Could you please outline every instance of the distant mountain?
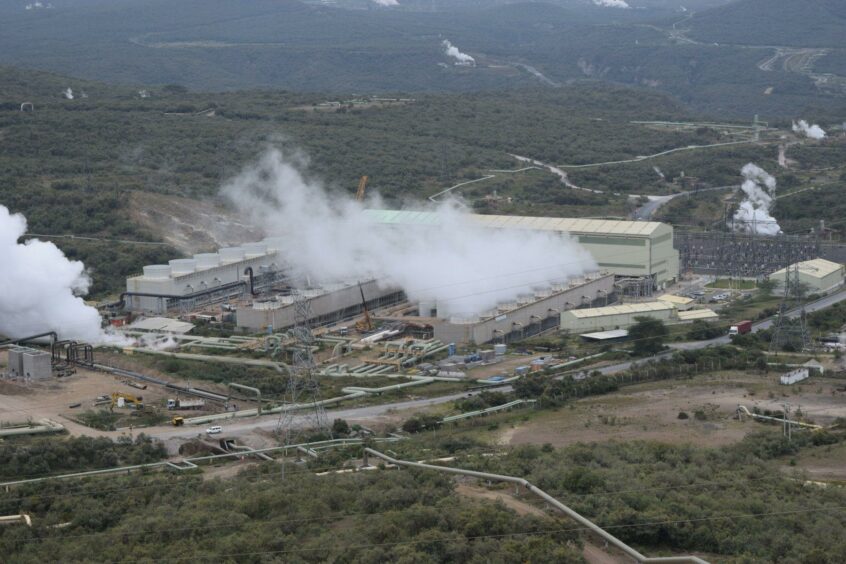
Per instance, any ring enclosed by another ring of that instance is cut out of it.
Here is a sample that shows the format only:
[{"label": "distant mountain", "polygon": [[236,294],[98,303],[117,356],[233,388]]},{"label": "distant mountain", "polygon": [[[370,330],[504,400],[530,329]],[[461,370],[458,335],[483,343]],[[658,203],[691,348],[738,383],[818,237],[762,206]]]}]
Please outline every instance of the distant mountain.
[{"label": "distant mountain", "polygon": [[740,0],[731,4],[696,14],[689,23],[691,27],[691,37],[702,41],[748,45],[765,45],[803,47],[821,47],[846,48],[846,0]]}]

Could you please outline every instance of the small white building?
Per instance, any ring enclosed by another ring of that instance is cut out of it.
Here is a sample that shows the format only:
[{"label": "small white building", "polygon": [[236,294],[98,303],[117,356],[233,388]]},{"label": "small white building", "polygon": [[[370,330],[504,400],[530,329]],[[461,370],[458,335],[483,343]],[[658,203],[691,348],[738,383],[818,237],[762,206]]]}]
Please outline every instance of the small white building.
[{"label": "small white building", "polygon": [[657,300],[671,304],[679,311],[686,311],[692,309],[696,303],[694,299],[692,298],[670,294],[664,294],[657,297]]},{"label": "small white building", "polygon": [[[831,292],[842,286],[846,277],[846,267],[839,263],[820,258],[800,262],[790,266],[792,276],[795,271],[794,268],[798,267],[798,279],[800,283],[806,285],[809,294],[822,294]],[[781,269],[771,274],[769,278],[775,283],[776,292],[784,293],[784,286],[786,278],[787,269]]]}]

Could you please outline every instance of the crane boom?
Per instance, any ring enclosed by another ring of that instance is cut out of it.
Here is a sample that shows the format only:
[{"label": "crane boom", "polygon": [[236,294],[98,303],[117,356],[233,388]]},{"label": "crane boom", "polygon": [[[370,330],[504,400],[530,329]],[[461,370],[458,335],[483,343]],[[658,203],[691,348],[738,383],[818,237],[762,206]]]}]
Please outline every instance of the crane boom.
[{"label": "crane boom", "polygon": [[356,201],[360,202],[364,200],[368,178],[369,177],[365,175],[360,178],[356,195]]}]

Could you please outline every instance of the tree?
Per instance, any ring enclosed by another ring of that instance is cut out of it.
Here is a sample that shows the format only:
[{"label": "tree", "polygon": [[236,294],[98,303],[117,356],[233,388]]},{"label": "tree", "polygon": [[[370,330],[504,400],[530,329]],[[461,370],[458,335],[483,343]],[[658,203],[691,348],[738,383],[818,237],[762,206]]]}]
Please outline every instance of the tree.
[{"label": "tree", "polygon": [[757,286],[762,296],[770,296],[773,292],[777,285],[777,283],[773,280],[768,278],[758,282]]},{"label": "tree", "polygon": [[332,429],[332,434],[338,436],[347,436],[350,432],[350,426],[345,420],[340,418],[336,418],[333,422]]},{"label": "tree", "polygon": [[636,323],[629,330],[629,336],[633,343],[633,350],[636,355],[641,356],[648,356],[653,355],[661,351],[664,347],[664,341],[668,334],[668,330],[661,320],[645,316],[639,316],[635,318]]}]

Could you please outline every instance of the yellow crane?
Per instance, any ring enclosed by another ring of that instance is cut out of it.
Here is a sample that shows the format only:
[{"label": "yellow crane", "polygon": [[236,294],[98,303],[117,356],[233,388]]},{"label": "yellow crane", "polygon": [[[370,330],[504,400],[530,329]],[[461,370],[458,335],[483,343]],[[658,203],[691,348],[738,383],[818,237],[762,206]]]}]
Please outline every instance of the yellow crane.
[{"label": "yellow crane", "polygon": [[138,396],[138,397],[128,394],[120,392],[115,392],[111,394],[111,408],[113,409],[118,403],[119,399],[123,399],[125,403],[132,404],[135,408],[140,410],[143,409],[142,397]]},{"label": "yellow crane", "polygon": [[358,283],[362,302],[362,306],[364,317],[363,319],[358,321],[355,325],[356,329],[361,332],[369,331],[373,331],[373,326],[372,319],[369,312],[367,308],[366,301],[364,294],[363,289],[361,282]]},{"label": "yellow crane", "polygon": [[364,200],[368,178],[369,177],[365,175],[360,178],[356,195],[356,201],[361,202]]}]

